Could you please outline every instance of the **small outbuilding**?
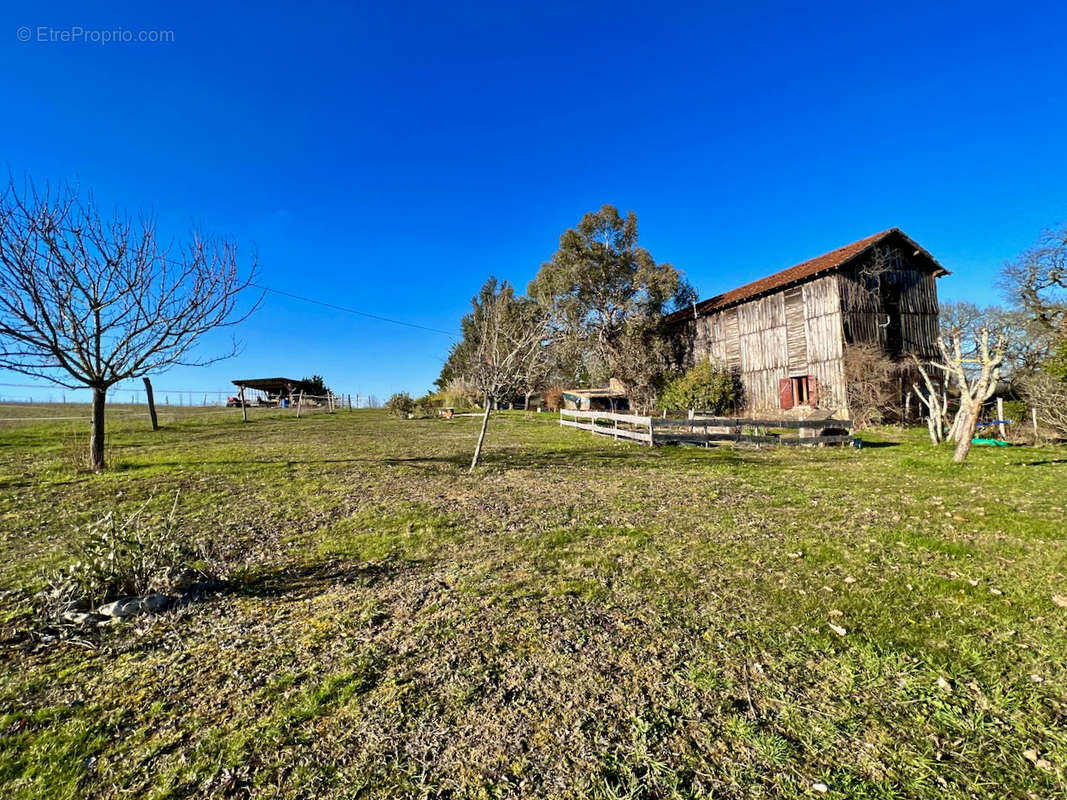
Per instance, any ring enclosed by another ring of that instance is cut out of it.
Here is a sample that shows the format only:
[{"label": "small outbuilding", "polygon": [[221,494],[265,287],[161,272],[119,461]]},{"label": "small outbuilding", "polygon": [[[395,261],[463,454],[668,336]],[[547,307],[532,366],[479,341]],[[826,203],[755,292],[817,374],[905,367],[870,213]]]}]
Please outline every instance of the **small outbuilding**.
[{"label": "small outbuilding", "polygon": [[588,388],[577,388],[565,389],[563,393],[563,407],[572,410],[625,411],[629,410],[629,404],[628,397],[623,386],[618,380],[613,378],[608,387]]},{"label": "small outbuilding", "polygon": [[[277,377],[275,378],[245,379],[232,380],[232,383],[245,393],[245,404],[264,406],[284,406],[292,396],[300,382],[296,379]],[[240,405],[240,398],[230,398],[230,405]],[[249,392],[256,392],[254,398],[249,396]]]}]

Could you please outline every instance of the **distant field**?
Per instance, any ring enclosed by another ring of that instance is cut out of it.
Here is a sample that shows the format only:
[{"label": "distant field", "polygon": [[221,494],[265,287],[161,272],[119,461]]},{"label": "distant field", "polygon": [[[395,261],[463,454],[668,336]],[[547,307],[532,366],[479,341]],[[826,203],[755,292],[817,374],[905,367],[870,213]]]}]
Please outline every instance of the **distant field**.
[{"label": "distant field", "polygon": [[[194,417],[199,408],[169,410],[159,433],[150,431],[142,409],[117,407],[107,450],[115,468],[99,476],[80,471],[87,430],[79,420],[0,422],[0,798],[164,797],[436,798],[1063,797],[1067,764],[1067,611],[1051,599],[1067,592],[1067,448],[975,448],[968,464],[956,468],[917,431],[879,431],[866,449],[641,448],[559,428],[553,416],[507,412],[494,418],[481,474],[465,475],[479,419],[399,421],[374,410],[308,416],[261,410],[244,426],[238,410]],[[65,566],[87,522],[143,506],[149,521],[164,518],[178,494],[178,536],[209,541],[230,560],[230,589],[176,611],[56,642],[34,611],[45,570]],[[18,409],[21,416],[79,416],[86,408],[50,406]]]}]

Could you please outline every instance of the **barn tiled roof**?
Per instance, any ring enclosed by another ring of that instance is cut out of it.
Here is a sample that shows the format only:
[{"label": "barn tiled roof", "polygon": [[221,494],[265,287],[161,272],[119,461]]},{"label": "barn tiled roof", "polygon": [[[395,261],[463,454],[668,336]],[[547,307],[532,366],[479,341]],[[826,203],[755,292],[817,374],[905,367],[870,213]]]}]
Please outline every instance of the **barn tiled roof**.
[{"label": "barn tiled roof", "polygon": [[[817,276],[841,267],[870,248],[891,237],[899,237],[906,245],[915,247],[915,254],[921,256],[937,275],[949,274],[931,255],[898,228],[894,227],[859,240],[847,245],[763,278],[695,304],[697,312],[702,313],[719,310]],[[692,314],[692,309],[681,309],[670,316],[680,319]]]}]

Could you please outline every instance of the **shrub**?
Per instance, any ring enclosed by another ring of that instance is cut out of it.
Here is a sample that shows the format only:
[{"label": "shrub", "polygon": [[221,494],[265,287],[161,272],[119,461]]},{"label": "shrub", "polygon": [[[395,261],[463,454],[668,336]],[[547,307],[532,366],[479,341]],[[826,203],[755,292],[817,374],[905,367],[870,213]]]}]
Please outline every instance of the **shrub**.
[{"label": "shrub", "polygon": [[847,345],[844,355],[844,367],[847,401],[851,419],[857,428],[864,428],[903,418],[903,413],[900,404],[900,385],[901,367],[878,346],[870,344]]},{"label": "shrub", "polygon": [[564,386],[553,386],[544,392],[544,401],[546,408],[551,411],[559,411],[563,406],[563,402]]},{"label": "shrub", "polygon": [[717,363],[702,361],[683,374],[667,382],[661,393],[661,405],[666,409],[692,409],[710,412],[714,414],[729,414],[734,412],[741,406],[743,394],[739,376],[734,372]]},{"label": "shrub", "polygon": [[461,378],[454,378],[447,383],[444,389],[440,394],[442,398],[444,406],[451,407],[459,410],[472,408],[478,405],[481,399],[474,387]]},{"label": "shrub", "polygon": [[1026,423],[1030,418],[1030,414],[1028,406],[1025,402],[1017,400],[1006,400],[1003,404],[1003,410],[1004,418],[1012,420],[1013,424]]},{"label": "shrub", "polygon": [[444,401],[442,393],[436,392],[430,392],[414,401],[415,407],[415,412],[420,415],[436,415],[438,409],[446,405]]},{"label": "shrub", "polygon": [[1057,439],[1067,438],[1067,380],[1061,380],[1049,372],[1039,371],[1025,378],[1022,382],[1022,394],[1031,407],[1036,409],[1039,424],[1047,435]]},{"label": "shrub", "polygon": [[386,407],[392,415],[402,418],[406,418],[414,412],[415,408],[415,402],[411,396],[405,392],[399,392],[392,395],[386,403]]},{"label": "shrub", "polygon": [[143,506],[124,520],[112,512],[89,526],[84,536],[75,541],[71,548],[74,559],[65,569],[47,572],[44,577],[49,589],[44,594],[47,606],[45,610],[51,615],[75,608],[93,607],[121,597],[143,595],[153,591],[170,592],[196,581],[211,581],[229,577],[231,565],[218,549],[205,542],[193,542],[182,538],[176,526],[177,496],[170,515],[162,521],[147,522],[142,518]]}]

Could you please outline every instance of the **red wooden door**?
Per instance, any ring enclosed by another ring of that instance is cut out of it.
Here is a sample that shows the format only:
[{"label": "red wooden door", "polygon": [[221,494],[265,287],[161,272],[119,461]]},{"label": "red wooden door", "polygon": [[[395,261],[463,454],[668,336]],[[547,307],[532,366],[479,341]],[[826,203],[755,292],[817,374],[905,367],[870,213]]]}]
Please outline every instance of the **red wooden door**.
[{"label": "red wooden door", "polygon": [[794,401],[792,385],[792,378],[784,378],[779,381],[780,408],[784,410],[792,409],[794,406]]}]

